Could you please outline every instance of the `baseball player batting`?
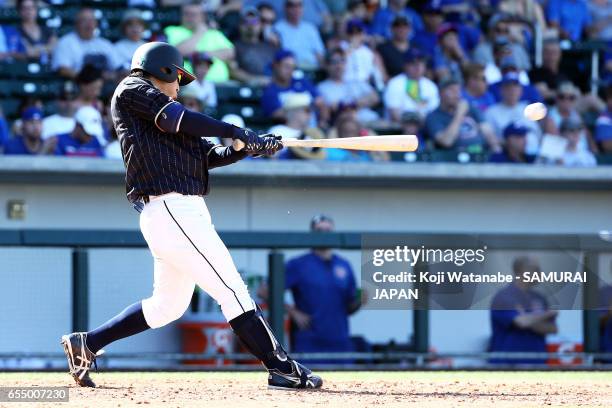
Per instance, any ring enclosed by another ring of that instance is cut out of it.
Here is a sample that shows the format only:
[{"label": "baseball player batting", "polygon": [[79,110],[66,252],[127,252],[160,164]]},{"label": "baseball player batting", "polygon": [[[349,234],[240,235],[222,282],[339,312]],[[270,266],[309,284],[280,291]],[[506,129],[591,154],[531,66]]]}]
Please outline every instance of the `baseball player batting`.
[{"label": "baseball player batting", "polygon": [[[273,154],[283,147],[279,137],[272,135],[260,136],[250,130],[239,128],[186,109],[175,100],[180,86],[188,84],[196,78],[183,68],[183,59],[176,47],[160,42],[152,42],[140,46],[133,56],[130,75],[121,81],[115,91],[111,103],[111,116],[120,142],[125,165],[127,198],[140,213],[140,228],[154,258],[154,284],[152,296],[129,306],[119,314],[94,330],[64,335],[61,340],[68,362],[71,375],[79,386],[96,387],[88,372],[105,345],[152,328],[159,328],[181,317],[189,304],[196,284],[205,290],[220,304],[222,312],[243,345],[262,362],[269,373],[267,386],[278,389],[314,389],[322,387],[322,379],[290,357],[276,339],[260,310],[252,299],[234,264],[229,252],[216,232],[204,199],[209,190],[209,169],[234,163],[248,156]],[[218,136],[241,141],[244,149],[214,145],[201,137]]]}]

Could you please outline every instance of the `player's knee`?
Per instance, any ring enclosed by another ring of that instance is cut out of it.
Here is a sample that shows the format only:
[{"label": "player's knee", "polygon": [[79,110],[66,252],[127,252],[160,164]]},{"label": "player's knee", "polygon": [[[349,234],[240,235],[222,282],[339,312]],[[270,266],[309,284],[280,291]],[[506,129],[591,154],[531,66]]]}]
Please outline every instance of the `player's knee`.
[{"label": "player's knee", "polygon": [[160,297],[152,297],[143,301],[143,311],[147,322],[151,328],[158,328],[166,325],[180,318],[184,313],[189,305],[191,299],[190,296],[187,300],[179,299],[164,299]]}]

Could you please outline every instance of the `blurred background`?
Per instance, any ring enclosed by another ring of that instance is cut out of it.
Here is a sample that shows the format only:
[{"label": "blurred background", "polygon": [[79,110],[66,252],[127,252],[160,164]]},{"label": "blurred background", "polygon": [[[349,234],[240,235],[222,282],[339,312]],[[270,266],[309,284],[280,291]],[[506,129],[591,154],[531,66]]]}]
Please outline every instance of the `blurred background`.
[{"label": "blurred background", "polygon": [[[330,367],[383,365],[431,367],[572,366],[601,367],[612,359],[612,344],[612,246],[610,242],[612,189],[612,2],[605,0],[447,0],[433,1],[379,0],[48,1],[0,1],[0,277],[0,369],[65,368],[58,340],[63,333],[95,327],[129,303],[151,295],[152,259],[139,232],[137,214],[126,201],[121,150],[109,120],[109,103],[116,84],[128,73],[133,51],[145,41],[166,41],[178,47],[198,81],[180,90],[179,98],[183,105],[236,125],[296,138],[348,137],[383,134],[416,134],[421,142],[417,153],[371,153],[333,149],[286,148],[273,157],[251,159],[214,171],[212,195],[206,199],[215,223],[251,290],[293,353],[341,353],[311,356],[314,363]],[[468,311],[368,311],[360,278],[360,235],[367,232],[400,233],[412,237],[414,246],[466,247],[477,237],[490,244],[483,271],[586,271],[594,278],[584,290],[602,306],[597,310],[553,310],[537,287],[511,287],[500,293],[504,314],[490,308]],[[117,368],[241,366],[240,350],[213,299],[197,290],[186,316],[171,325],[112,345],[100,365]],[[548,114],[537,123],[523,117],[526,105],[544,103]]]}]

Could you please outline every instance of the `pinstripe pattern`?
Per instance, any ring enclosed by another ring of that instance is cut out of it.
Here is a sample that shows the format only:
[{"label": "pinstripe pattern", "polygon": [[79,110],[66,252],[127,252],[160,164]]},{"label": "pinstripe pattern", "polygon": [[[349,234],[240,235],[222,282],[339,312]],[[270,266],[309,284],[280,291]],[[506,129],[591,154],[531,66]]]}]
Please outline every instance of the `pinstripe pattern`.
[{"label": "pinstripe pattern", "polygon": [[117,87],[111,101],[111,115],[122,149],[126,172],[126,192],[129,200],[134,203],[145,196],[166,194],[172,191],[187,195],[207,195],[209,188],[207,169],[230,164],[247,156],[242,152],[236,152],[229,148],[216,147],[203,139],[180,133],[175,134],[162,132],[154,123],[154,118],[171,99],[158,90],[146,79],[135,77],[126,77]]}]

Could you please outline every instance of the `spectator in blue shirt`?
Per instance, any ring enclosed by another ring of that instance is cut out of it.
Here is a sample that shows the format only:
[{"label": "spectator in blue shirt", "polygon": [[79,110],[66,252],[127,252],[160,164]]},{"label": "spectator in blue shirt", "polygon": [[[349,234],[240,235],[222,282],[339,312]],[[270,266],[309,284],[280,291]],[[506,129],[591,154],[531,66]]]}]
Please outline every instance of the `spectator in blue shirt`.
[{"label": "spectator in blue shirt", "polygon": [[503,150],[504,151],[493,154],[489,159],[490,162],[499,163],[534,163],[536,156],[524,152],[527,144],[526,140],[526,136],[529,130],[528,128],[520,124],[521,123],[512,122],[504,129],[503,134],[504,141]]},{"label": "spectator in blue shirt", "polygon": [[[497,293],[493,299],[491,309],[492,335],[490,345],[490,352],[546,352],[546,335],[556,333],[558,328],[555,320],[558,313],[549,309],[547,301],[544,296],[532,289],[530,283],[524,283],[521,279],[517,279]],[[515,276],[520,276],[525,272],[541,271],[538,261],[532,257],[522,256],[515,259],[513,263],[513,271]],[[533,359],[493,359],[491,363],[504,364],[543,364],[545,360]]]},{"label": "spectator in blue shirt", "polygon": [[465,51],[461,45],[458,38],[458,29],[456,25],[449,23],[442,24],[437,32],[438,40],[438,44],[435,49],[433,62],[435,73],[438,79],[441,80],[447,77],[451,77],[458,80],[462,81],[462,66],[469,61]]},{"label": "spectator in blue shirt", "polygon": [[74,129],[71,133],[63,134],[57,136],[57,143],[55,151],[56,155],[76,157],[104,157],[104,151],[99,141],[104,137],[104,131],[102,123],[102,118],[98,110],[90,106],[85,106],[78,109],[75,115],[76,124]]},{"label": "spectator in blue shirt", "polygon": [[264,89],[261,101],[263,111],[266,116],[272,118],[280,120],[286,120],[285,113],[282,108],[282,99],[284,94],[291,93],[298,93],[307,92],[311,94],[314,107],[318,108],[320,116],[320,120],[326,120],[327,110],[314,85],[306,78],[296,78],[295,71],[296,67],[296,63],[294,55],[291,51],[285,50],[279,50],[275,56],[273,64],[273,74],[272,81]]},{"label": "spectator in blue shirt", "polygon": [[410,21],[414,30],[422,30],[424,27],[423,21],[416,11],[407,6],[408,0],[389,0],[387,7],[379,9],[374,16],[372,23],[372,33],[385,39],[391,38],[391,29],[393,20],[399,16],[404,16]]},{"label": "spectator in blue shirt", "polygon": [[[311,252],[290,260],[286,265],[286,288],[292,291],[295,305],[289,308],[289,314],[296,327],[292,334],[292,352],[348,352],[353,350],[350,337],[348,316],[358,310],[361,305],[357,292],[355,277],[350,262],[336,254],[329,248],[313,248]],[[310,225],[312,231],[323,233],[334,231],[334,221],[328,216],[320,215],[313,218]]]},{"label": "spectator in blue shirt", "polygon": [[595,127],[595,140],[599,145],[603,153],[612,154],[612,84],[607,86],[604,94],[607,108],[597,119]]},{"label": "spectator in blue shirt", "polygon": [[551,26],[558,28],[560,33],[561,38],[568,39],[572,41],[577,41],[581,40],[582,36],[592,23],[592,19],[585,0],[549,0],[547,5],[546,12],[547,18]]},{"label": "spectator in blue shirt", "polygon": [[4,154],[9,155],[40,155],[49,153],[48,145],[45,144],[41,137],[42,131],[42,124],[43,112],[37,107],[31,106],[24,110],[21,117],[22,122],[21,127],[21,134],[7,140],[4,149]]},{"label": "spectator in blue shirt", "polygon": [[464,79],[464,84],[462,92],[463,98],[467,100],[470,105],[482,114],[491,106],[497,102],[489,90],[484,71],[485,71],[485,67],[483,65],[476,63],[470,63],[464,67],[463,77]]},{"label": "spectator in blue shirt", "polygon": [[423,17],[423,29],[417,30],[413,25],[413,30],[415,34],[411,42],[416,47],[422,50],[431,59],[433,58],[438,39],[437,34],[440,27],[444,22],[444,15],[438,1],[432,1],[425,5],[422,13]]}]

